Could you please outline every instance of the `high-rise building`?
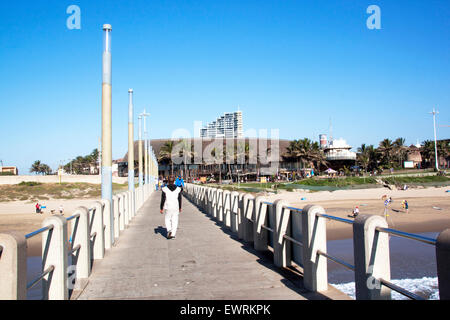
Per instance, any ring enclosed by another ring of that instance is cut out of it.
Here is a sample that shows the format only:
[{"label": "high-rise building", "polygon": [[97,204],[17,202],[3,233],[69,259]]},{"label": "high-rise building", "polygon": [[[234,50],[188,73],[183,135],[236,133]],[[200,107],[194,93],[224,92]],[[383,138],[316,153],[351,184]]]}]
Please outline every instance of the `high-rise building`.
[{"label": "high-rise building", "polygon": [[243,128],[242,111],[237,111],[233,112],[226,113],[215,120],[207,124],[204,128],[200,129],[200,136],[203,138],[243,138]]}]

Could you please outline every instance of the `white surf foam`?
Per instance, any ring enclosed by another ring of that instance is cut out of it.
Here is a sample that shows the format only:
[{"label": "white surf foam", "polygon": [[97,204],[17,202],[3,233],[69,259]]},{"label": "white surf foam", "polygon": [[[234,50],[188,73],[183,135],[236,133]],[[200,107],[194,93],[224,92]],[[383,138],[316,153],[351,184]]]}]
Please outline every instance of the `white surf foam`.
[{"label": "white surf foam", "polygon": [[[439,300],[438,281],[437,277],[424,277],[419,279],[405,279],[391,280],[392,283],[408,291],[412,292],[425,298],[429,300]],[[345,293],[354,299],[355,299],[355,285],[354,282],[338,284],[331,284],[339,290]],[[392,300],[408,300],[410,299],[392,290],[392,295],[391,293]]]}]

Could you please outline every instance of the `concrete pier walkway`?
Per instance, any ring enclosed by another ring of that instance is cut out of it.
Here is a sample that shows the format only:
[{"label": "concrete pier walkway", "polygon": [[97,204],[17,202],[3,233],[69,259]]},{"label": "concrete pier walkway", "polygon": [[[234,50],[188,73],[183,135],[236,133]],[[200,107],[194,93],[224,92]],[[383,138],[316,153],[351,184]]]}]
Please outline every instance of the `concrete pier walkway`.
[{"label": "concrete pier walkway", "polygon": [[271,252],[263,253],[255,251],[252,246],[244,243],[199,210],[183,197],[183,210],[181,214],[176,239],[167,240],[163,214],[159,213],[160,192],[155,192],[139,211],[137,215],[123,232],[115,246],[106,252],[104,259],[95,262],[89,281],[83,292],[75,297],[81,300],[88,299],[155,299],[242,300],[276,300],[280,299],[291,300],[318,299],[349,299],[346,295],[333,288],[321,294],[308,292],[302,287],[302,277],[297,270],[283,269],[274,267]]}]

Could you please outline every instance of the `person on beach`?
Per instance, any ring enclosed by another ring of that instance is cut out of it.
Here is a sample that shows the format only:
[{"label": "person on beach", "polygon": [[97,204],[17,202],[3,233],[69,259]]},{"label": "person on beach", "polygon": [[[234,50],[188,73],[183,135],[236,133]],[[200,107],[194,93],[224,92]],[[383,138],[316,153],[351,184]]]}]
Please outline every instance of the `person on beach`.
[{"label": "person on beach", "polygon": [[407,200],[403,200],[402,202],[402,206],[405,210],[406,213],[408,213],[408,208],[409,208]]},{"label": "person on beach", "polygon": [[356,218],[359,214],[359,208],[357,205],[353,211],[352,216],[354,218]]},{"label": "person on beach", "polygon": [[36,212],[36,213],[40,214],[38,213],[42,214],[41,209],[41,205],[37,202],[35,206]]},{"label": "person on beach", "polygon": [[173,176],[169,176],[168,181],[168,185],[163,187],[162,190],[160,208],[160,213],[165,215],[165,223],[168,234],[166,239],[175,239],[176,233],[178,226],[178,216],[182,209],[182,201],[181,197],[182,189],[174,184],[175,180]]},{"label": "person on beach", "polygon": [[63,214],[64,210],[62,205],[60,205],[59,208],[59,213],[62,215],[64,215],[64,212]]}]

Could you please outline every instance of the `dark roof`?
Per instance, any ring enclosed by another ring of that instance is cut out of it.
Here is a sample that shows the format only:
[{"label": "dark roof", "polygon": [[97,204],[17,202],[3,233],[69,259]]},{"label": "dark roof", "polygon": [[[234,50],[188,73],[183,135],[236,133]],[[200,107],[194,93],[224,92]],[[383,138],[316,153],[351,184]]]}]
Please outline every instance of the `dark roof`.
[{"label": "dark roof", "polygon": [[[152,139],[150,143],[157,158],[162,147],[166,142],[172,139]],[[291,140],[279,139],[279,151],[280,161],[282,161],[282,155],[286,152]],[[191,138],[191,144],[198,143],[198,141],[202,141],[202,150],[204,151],[207,146],[212,143],[214,139],[206,138]],[[272,139],[246,138],[245,139],[246,142],[249,142],[249,139],[254,140],[258,143],[258,149],[260,144],[264,147],[266,144],[270,148]],[[134,141],[134,158],[137,162],[139,152],[138,145],[138,141]],[[244,139],[223,139],[225,144],[226,141],[233,140],[235,145],[237,140],[244,140]],[[124,161],[128,161],[128,152],[123,157]],[[183,139],[178,139],[174,141],[180,142]],[[144,151],[144,144],[143,149]]]}]

